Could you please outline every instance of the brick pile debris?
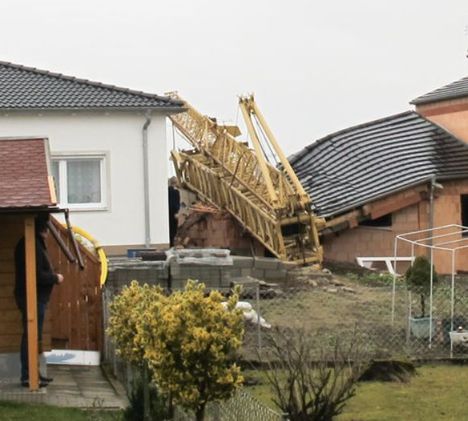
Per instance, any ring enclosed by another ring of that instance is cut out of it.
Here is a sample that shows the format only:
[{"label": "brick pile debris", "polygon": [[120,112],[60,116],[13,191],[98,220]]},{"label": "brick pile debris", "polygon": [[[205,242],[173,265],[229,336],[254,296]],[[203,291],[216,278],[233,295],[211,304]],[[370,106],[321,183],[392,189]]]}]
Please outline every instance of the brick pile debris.
[{"label": "brick pile debris", "polygon": [[175,241],[176,245],[188,248],[227,248],[236,253],[250,255],[253,250],[256,255],[264,255],[264,247],[247,232],[227,211],[222,211],[211,205],[200,202],[196,202],[188,207],[179,214],[179,224]]}]

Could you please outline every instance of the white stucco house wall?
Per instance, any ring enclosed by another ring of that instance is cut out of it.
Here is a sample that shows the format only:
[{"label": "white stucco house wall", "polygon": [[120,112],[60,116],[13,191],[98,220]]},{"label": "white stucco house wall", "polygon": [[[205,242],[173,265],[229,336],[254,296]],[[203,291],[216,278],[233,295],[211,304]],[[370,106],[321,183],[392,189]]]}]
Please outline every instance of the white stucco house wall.
[{"label": "white stucco house wall", "polygon": [[153,247],[168,245],[169,239],[167,193],[167,178],[169,153],[166,149],[166,118],[168,114],[182,111],[182,104],[169,98],[84,80],[0,61],[0,137],[9,136],[47,137],[50,142],[52,169],[56,182],[58,199],[61,206],[70,209],[72,223],[90,232],[105,248],[109,254],[124,254],[128,248]]}]

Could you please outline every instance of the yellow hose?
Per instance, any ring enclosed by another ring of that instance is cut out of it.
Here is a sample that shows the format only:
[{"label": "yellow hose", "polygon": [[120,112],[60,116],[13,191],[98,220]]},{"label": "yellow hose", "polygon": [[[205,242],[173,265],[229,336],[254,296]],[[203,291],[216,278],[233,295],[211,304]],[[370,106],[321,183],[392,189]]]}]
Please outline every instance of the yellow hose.
[{"label": "yellow hose", "polygon": [[86,231],[76,226],[72,226],[72,231],[78,234],[88,240],[94,247],[96,251],[98,257],[101,264],[100,285],[102,287],[106,281],[107,277],[108,270],[107,257],[103,249],[100,245],[98,241]]}]

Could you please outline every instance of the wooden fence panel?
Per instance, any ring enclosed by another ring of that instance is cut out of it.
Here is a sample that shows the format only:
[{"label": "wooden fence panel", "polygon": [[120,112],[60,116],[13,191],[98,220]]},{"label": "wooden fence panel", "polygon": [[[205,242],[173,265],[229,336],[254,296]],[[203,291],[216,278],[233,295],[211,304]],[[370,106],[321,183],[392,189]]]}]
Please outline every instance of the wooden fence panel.
[{"label": "wooden fence panel", "polygon": [[[54,239],[50,238],[48,242],[49,253],[55,270],[64,275],[64,282],[60,285],[55,287],[52,296],[50,306],[50,318],[52,337],[52,347],[60,349],[89,350],[102,351],[102,308],[101,289],[99,284],[101,267],[99,260],[82,245],[78,244],[84,263],[84,269],[80,269],[78,263],[70,263]],[[73,245],[66,229],[54,220],[54,224],[61,238],[73,254]]]}]

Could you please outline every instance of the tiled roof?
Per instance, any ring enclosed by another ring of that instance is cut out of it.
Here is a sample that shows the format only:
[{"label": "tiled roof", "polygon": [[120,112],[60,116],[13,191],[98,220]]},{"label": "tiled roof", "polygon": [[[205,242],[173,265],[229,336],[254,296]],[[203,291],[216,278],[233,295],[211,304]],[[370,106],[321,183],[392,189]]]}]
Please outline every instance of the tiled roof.
[{"label": "tiled roof", "polygon": [[16,110],[55,109],[59,110],[68,109],[104,109],[108,108],[127,109],[177,109],[183,106],[181,102],[165,97],[104,84],[14,64],[0,61],[0,110]]},{"label": "tiled roof", "polygon": [[308,146],[290,158],[291,163],[306,191],[310,194],[317,214],[323,217],[335,216],[374,200],[427,181],[434,175],[439,180],[461,178],[468,178],[468,145],[454,137],[443,129],[414,112],[406,112],[397,115],[346,129],[323,138]]},{"label": "tiled roof", "polygon": [[48,177],[47,154],[46,152],[47,144],[45,139],[0,139],[0,209],[10,208],[46,207],[56,205],[52,201],[49,186]]},{"label": "tiled roof", "polygon": [[421,96],[410,102],[415,105],[419,105],[436,102],[464,97],[468,96],[468,76],[459,80],[437,89]]}]

